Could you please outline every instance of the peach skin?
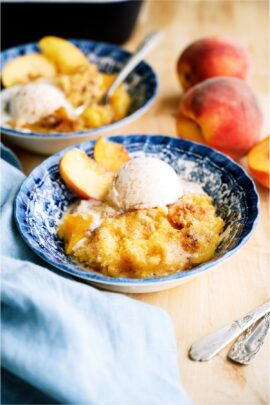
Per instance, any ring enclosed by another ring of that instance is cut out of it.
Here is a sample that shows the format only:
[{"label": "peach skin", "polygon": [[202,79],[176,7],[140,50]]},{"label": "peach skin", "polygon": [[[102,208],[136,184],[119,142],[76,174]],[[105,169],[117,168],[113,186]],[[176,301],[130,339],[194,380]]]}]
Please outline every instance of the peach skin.
[{"label": "peach skin", "polygon": [[112,175],[105,172],[105,170],[101,167],[83,151],[76,148],[74,148],[65,153],[60,162],[59,167],[60,175],[67,186],[76,194],[82,198],[86,199],[93,198],[99,200],[104,199],[112,181]]},{"label": "peach skin", "polygon": [[257,142],[259,137],[262,123],[262,114],[255,96],[253,92],[245,82],[239,79],[226,77],[218,77],[206,80],[191,88],[181,99],[176,123],[178,136],[184,138],[207,144],[232,157],[238,159],[245,155]]},{"label": "peach skin", "polygon": [[247,160],[250,172],[255,179],[266,188],[270,188],[270,136],[265,138],[251,149],[248,155]]},{"label": "peach skin", "polygon": [[180,56],[177,63],[177,74],[181,85],[184,91],[185,91],[194,85],[208,78],[219,76],[230,76],[245,80],[247,79],[251,65],[251,60],[246,48],[234,42],[219,38],[212,37],[214,38],[206,38],[195,41],[184,50]]}]

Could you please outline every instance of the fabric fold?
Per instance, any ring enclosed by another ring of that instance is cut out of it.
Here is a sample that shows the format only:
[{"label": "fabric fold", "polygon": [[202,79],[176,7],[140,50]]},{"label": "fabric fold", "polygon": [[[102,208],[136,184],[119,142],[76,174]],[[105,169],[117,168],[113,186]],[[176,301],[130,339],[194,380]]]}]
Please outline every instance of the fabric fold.
[{"label": "fabric fold", "polygon": [[176,344],[172,324],[168,314],[163,310],[120,294],[101,291],[91,286],[48,270],[48,266],[32,252],[20,237],[13,219],[13,209],[14,199],[24,177],[20,171],[1,159],[1,172],[2,242],[1,246],[2,284],[1,304],[2,310],[2,404],[21,403],[19,404],[50,403],[107,405],[183,405],[191,403],[180,384],[177,360]]}]

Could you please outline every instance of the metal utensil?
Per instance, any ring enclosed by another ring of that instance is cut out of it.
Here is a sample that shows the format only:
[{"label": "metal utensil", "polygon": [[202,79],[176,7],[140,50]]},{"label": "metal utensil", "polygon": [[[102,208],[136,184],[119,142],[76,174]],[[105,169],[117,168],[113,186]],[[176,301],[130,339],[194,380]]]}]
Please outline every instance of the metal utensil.
[{"label": "metal utensil", "polygon": [[[117,75],[115,79],[100,102],[100,104],[107,104],[110,98],[116,89],[126,78],[130,73],[144,58],[146,54],[150,52],[153,48],[157,46],[163,36],[162,32],[152,32],[147,35],[144,39],[139,45],[135,51]],[[87,105],[83,104],[76,109],[76,114],[79,115],[86,109]]]},{"label": "metal utensil", "polygon": [[163,36],[161,32],[156,32],[154,31],[147,35],[144,40],[140,43],[135,51],[121,70],[118,74],[114,81],[109,88],[103,99],[103,103],[106,104],[116,89],[125,79],[129,74],[144,58],[146,54],[150,52],[153,48],[157,46]]},{"label": "metal utensil", "polygon": [[247,365],[254,361],[263,345],[268,332],[270,328],[270,313],[268,313],[255,325],[250,326],[237,340],[228,353],[228,358],[235,362],[240,364]]},{"label": "metal utensil", "polygon": [[270,312],[270,300],[264,304],[249,312],[244,316],[240,319],[235,321],[231,324],[195,342],[191,347],[189,352],[189,356],[191,360],[198,361],[206,361],[212,358],[228,344],[242,333],[248,328],[255,322],[261,318],[267,313]]}]

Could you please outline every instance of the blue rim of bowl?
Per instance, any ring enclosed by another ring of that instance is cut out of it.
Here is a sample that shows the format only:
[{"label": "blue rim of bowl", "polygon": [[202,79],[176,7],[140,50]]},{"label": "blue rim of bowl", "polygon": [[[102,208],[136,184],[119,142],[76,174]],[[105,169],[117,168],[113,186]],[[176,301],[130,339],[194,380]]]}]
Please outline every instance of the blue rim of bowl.
[{"label": "blue rim of bowl", "polygon": [[[159,86],[157,75],[152,67],[146,62],[143,61],[137,66],[141,65],[149,71],[152,74],[153,90],[152,94],[143,106],[139,108],[129,115],[111,124],[88,130],[69,132],[59,132],[47,134],[46,133],[28,132],[24,132],[3,126],[0,126],[1,133],[15,137],[34,138],[43,138],[49,139],[77,137],[79,138],[88,135],[93,135],[111,130],[123,125],[136,119],[147,111],[151,106],[157,97]],[[133,54],[125,50],[120,47],[104,42],[95,41],[83,39],[67,39],[76,45],[91,43],[97,46],[105,46],[111,49],[122,53],[124,57],[129,57]],[[23,51],[27,48],[37,48],[37,42],[33,42],[7,49],[0,53],[2,59],[5,54],[13,52],[17,52],[19,53]],[[2,64],[1,68],[3,68]]]},{"label": "blue rim of bowl", "polygon": [[219,264],[228,258],[247,242],[254,230],[258,220],[259,210],[259,196],[256,190],[255,184],[243,167],[236,163],[234,160],[220,152],[208,146],[191,141],[159,134],[155,135],[137,134],[131,134],[129,135],[121,135],[108,137],[109,140],[121,143],[126,140],[135,138],[144,139],[164,138],[176,143],[180,143],[187,146],[197,145],[207,155],[217,155],[225,163],[229,164],[235,173],[237,173],[243,177],[249,186],[249,192],[248,197],[252,204],[252,215],[248,220],[243,229],[243,234],[238,239],[235,246],[219,258],[208,261],[197,266],[192,269],[178,272],[166,276],[145,278],[141,279],[137,278],[117,278],[106,276],[101,273],[88,273],[86,270],[74,268],[75,263],[64,265],[56,262],[45,255],[40,247],[33,241],[31,236],[24,234],[19,217],[22,217],[21,212],[20,203],[21,197],[24,192],[31,177],[35,175],[41,168],[47,169],[58,163],[62,155],[72,148],[77,147],[84,150],[84,146],[89,145],[93,146],[96,141],[94,140],[87,141],[80,144],[68,147],[52,156],[47,159],[34,169],[24,181],[21,186],[14,202],[14,215],[16,224],[23,239],[39,257],[56,268],[74,277],[95,283],[118,286],[131,285],[129,286],[150,285],[157,285],[195,276]]}]

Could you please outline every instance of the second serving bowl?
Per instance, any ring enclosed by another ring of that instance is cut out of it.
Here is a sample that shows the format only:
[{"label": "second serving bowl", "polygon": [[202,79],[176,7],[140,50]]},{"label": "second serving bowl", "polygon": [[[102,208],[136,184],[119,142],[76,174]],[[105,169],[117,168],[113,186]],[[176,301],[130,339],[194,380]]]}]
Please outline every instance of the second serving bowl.
[{"label": "second serving bowl", "polygon": [[[145,62],[141,62],[125,80],[127,90],[131,97],[131,107],[128,115],[124,118],[112,124],[89,130],[65,133],[57,133],[45,134],[32,132],[28,133],[1,126],[1,132],[4,139],[24,149],[37,153],[47,155],[53,154],[66,147],[91,139],[95,139],[97,135],[122,126],[136,119],[149,109],[157,95],[158,87],[158,82],[156,74],[150,66]],[[96,64],[100,72],[107,73],[115,73],[119,72],[131,54],[119,47],[113,45],[86,40],[71,40],[87,57],[91,63]],[[6,63],[22,55],[39,51],[38,47],[36,43],[32,43],[5,50],[1,55],[2,69]]]}]

